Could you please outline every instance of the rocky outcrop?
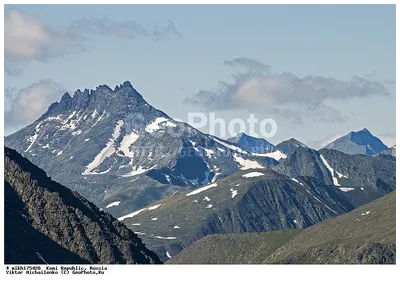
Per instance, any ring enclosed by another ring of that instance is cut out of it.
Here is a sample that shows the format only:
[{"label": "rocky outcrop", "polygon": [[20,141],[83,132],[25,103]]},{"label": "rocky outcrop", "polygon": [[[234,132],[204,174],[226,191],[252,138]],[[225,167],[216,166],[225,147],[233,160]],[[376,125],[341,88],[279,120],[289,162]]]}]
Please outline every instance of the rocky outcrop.
[{"label": "rocky outcrop", "polygon": [[52,264],[69,263],[85,263],[106,264],[129,263],[160,263],[156,254],[146,248],[141,239],[124,225],[110,215],[99,210],[95,205],[76,193],[52,180],[39,168],[13,150],[5,148],[4,170],[5,184],[5,262],[17,264],[22,263],[47,263]]}]

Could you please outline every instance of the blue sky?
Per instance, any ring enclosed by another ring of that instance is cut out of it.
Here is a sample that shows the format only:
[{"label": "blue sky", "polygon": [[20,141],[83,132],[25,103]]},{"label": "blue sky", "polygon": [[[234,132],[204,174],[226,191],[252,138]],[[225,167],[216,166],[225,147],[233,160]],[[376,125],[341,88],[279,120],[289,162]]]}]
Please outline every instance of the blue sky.
[{"label": "blue sky", "polygon": [[[394,144],[395,126],[395,5],[389,5],[264,5],[260,6],[194,5],[95,5],[10,5],[5,7],[5,42],[6,46],[5,105],[12,112],[5,126],[7,134],[35,120],[43,109],[58,98],[64,90],[72,92],[79,88],[94,88],[99,84],[117,85],[128,79],[148,102],[171,116],[187,121],[187,112],[215,112],[217,117],[246,119],[253,112],[258,119],[273,118],[277,122],[278,132],[270,141],[274,143],[293,137],[313,146],[318,146],[337,136],[366,127],[390,146]],[[24,111],[24,98],[35,99],[37,94],[39,100],[30,114],[21,117],[16,112]],[[19,19],[28,19],[29,25],[21,28]],[[28,49],[23,48],[15,50],[16,46],[34,46]],[[225,88],[221,90],[219,82],[225,82]],[[98,28],[101,23],[109,29]],[[361,79],[353,80],[354,75]]]}]

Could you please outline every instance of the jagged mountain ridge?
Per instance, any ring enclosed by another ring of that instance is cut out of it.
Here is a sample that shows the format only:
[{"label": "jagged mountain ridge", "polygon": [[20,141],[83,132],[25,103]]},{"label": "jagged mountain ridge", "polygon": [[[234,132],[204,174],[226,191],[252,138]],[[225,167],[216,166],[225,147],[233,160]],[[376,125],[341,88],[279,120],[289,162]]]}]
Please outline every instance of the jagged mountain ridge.
[{"label": "jagged mountain ridge", "polygon": [[146,248],[141,239],[109,214],[102,212],[93,204],[81,196],[47,177],[46,173],[34,165],[28,160],[20,155],[14,150],[5,147],[4,167],[5,193],[5,264],[19,264],[23,263],[34,264],[42,263],[57,264],[91,263],[100,264],[131,263],[160,263],[158,257]]},{"label": "jagged mountain ridge", "polygon": [[252,155],[231,143],[202,133],[185,123],[175,121],[167,115],[148,104],[129,82],[125,82],[113,90],[106,85],[102,85],[93,90],[76,91],[72,98],[68,93],[63,95],[60,102],[53,103],[46,112],[32,124],[5,138],[5,144],[19,152],[44,170],[57,181],[80,193],[117,217],[135,210],[152,202],[179,192],[183,192],[208,183],[242,169],[266,167],[277,164],[276,160],[268,157]]},{"label": "jagged mountain ridge", "polygon": [[325,148],[337,150],[349,154],[358,154],[373,155],[385,150],[389,149],[380,139],[371,134],[368,129],[365,128],[361,130],[356,132],[353,131],[348,134],[337,139],[329,144],[325,146]]}]

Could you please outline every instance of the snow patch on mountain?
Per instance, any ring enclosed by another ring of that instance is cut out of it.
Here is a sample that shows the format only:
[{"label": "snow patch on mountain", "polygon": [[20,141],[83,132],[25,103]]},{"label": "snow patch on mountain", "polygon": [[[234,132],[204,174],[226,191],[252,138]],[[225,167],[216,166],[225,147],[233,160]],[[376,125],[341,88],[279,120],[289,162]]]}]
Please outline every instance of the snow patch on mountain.
[{"label": "snow patch on mountain", "polygon": [[342,174],[336,171],[336,173],[339,177],[340,178],[345,177],[343,178],[348,178],[348,176]]},{"label": "snow patch on mountain", "polygon": [[124,219],[133,217],[146,210],[148,208],[144,208],[142,209],[141,209],[126,215],[119,218],[118,219],[119,221],[123,221]]},{"label": "snow patch on mountain", "polygon": [[148,209],[146,210],[152,210],[156,209],[162,205],[160,204],[156,205],[146,208]]},{"label": "snow patch on mountain", "polygon": [[94,174],[96,173],[91,172],[98,167],[106,158],[111,156],[116,151],[114,146],[115,142],[115,140],[119,137],[121,128],[124,123],[122,120],[118,121],[111,138],[110,138],[108,143],[106,145],[95,158],[92,162],[87,165],[85,171],[81,174],[83,175],[87,175]]},{"label": "snow patch on mountain", "polygon": [[160,124],[164,125],[162,126],[176,127],[176,124],[169,121],[167,118],[163,117],[157,117],[154,121],[146,126],[145,131],[149,133],[152,133],[157,131],[161,129]]},{"label": "snow patch on mountain", "polygon": [[249,173],[248,173],[242,176],[242,177],[247,178],[256,177],[264,175],[263,173],[259,172],[251,172]]},{"label": "snow patch on mountain", "polygon": [[121,201],[116,201],[114,202],[113,202],[107,205],[105,208],[110,208],[114,206],[118,206],[119,205]]},{"label": "snow patch on mountain", "polygon": [[96,126],[102,119],[105,114],[105,112],[103,112],[102,115],[101,114],[92,126],[92,128]]},{"label": "snow patch on mountain", "polygon": [[174,240],[177,238],[175,237],[168,237],[158,236],[154,236],[154,238],[163,239],[170,240]]},{"label": "snow patch on mountain", "polygon": [[220,144],[232,150],[237,151],[244,154],[248,154],[247,152],[240,148],[234,145],[224,142],[223,141],[218,139],[215,137],[210,136],[211,139]]},{"label": "snow patch on mountain", "polygon": [[72,132],[72,135],[80,135],[82,132],[83,131],[79,129],[79,130]]},{"label": "snow patch on mountain", "polygon": [[231,193],[232,199],[238,194],[237,190],[230,189],[230,190],[232,194]]},{"label": "snow patch on mountain", "polygon": [[252,154],[252,155],[265,157],[269,157],[274,159],[278,161],[281,159],[286,159],[287,157],[287,155],[282,152],[278,150],[276,150],[276,151],[268,153],[263,154],[253,153]]},{"label": "snow patch on mountain", "polygon": [[121,150],[124,154],[125,156],[129,157],[133,157],[133,153],[130,150],[130,146],[136,142],[138,140],[139,136],[136,132],[133,132],[128,135],[125,135],[122,140],[120,144],[119,150]]},{"label": "snow patch on mountain", "polygon": [[142,174],[154,168],[156,165],[152,166],[154,167],[149,168],[145,168],[141,166],[137,167],[136,166],[132,167],[132,171],[126,174],[120,175],[120,177],[130,177]]},{"label": "snow patch on mountain", "polygon": [[217,183],[213,183],[213,184],[208,185],[201,188],[199,188],[185,195],[188,196],[189,196],[197,194],[209,189],[213,187],[219,186],[218,185]]},{"label": "snow patch on mountain", "polygon": [[320,157],[323,163],[330,172],[331,174],[332,180],[335,186],[340,186],[340,185],[337,178],[335,176],[335,171],[333,169],[326,160],[323,156],[324,155],[320,155]]},{"label": "snow patch on mountain", "polygon": [[214,152],[212,149],[210,149],[204,148],[205,152],[206,152],[206,156],[210,158]]},{"label": "snow patch on mountain", "polygon": [[29,142],[27,143],[31,143],[30,144],[26,150],[24,151],[27,152],[28,152],[33,145],[36,141],[38,137],[40,129],[40,128],[42,124],[40,121],[35,127],[35,132],[33,136],[28,137],[27,141]]},{"label": "snow patch on mountain", "polygon": [[260,165],[257,161],[253,160],[245,159],[241,157],[236,154],[232,156],[234,157],[234,159],[240,166],[239,168],[242,170],[255,169],[260,168],[264,168],[264,167]]}]

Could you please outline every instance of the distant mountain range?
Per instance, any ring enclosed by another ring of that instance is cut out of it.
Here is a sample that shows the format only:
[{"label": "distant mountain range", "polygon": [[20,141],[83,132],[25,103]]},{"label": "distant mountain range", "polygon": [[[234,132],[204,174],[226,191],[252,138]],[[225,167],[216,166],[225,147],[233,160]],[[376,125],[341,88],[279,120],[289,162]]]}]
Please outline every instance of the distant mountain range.
[{"label": "distant mountain range", "polygon": [[[265,239],[276,241],[273,245],[265,244],[265,256],[259,256],[258,262],[266,262],[279,247],[283,247],[301,234],[300,230],[355,209],[395,190],[396,186],[396,169],[395,146],[389,149],[366,129],[346,135],[317,151],[293,138],[274,145],[265,140],[241,133],[227,140],[201,132],[187,124],[173,120],[166,114],[148,104],[128,81],[114,88],[102,85],[93,90],[76,91],[72,97],[66,92],[59,102],[54,102],[39,119],[5,139],[6,148],[6,216],[7,236],[10,241],[8,261],[28,262],[37,259],[61,263],[68,261],[79,263],[156,263],[169,260],[204,237],[215,234],[267,232]],[[309,257],[286,254],[270,261],[277,262],[297,262],[316,261]],[[239,240],[249,238],[250,248],[257,245],[264,234],[257,236],[240,236]],[[373,246],[365,251],[392,251],[392,245]],[[24,240],[23,247],[16,246],[16,239]],[[244,260],[250,260],[245,252],[240,252]],[[334,262],[328,256],[321,261]],[[345,262],[356,261],[346,256]],[[272,231],[283,231],[276,236]],[[232,236],[227,243],[237,239]],[[150,250],[141,243],[141,238]],[[26,229],[23,234],[18,229]],[[54,249],[53,255],[48,249]],[[97,207],[82,197],[93,202]]]},{"label": "distant mountain range", "polygon": [[78,264],[87,263],[104,264],[127,263],[160,263],[158,257],[152,252],[147,249],[140,239],[123,224],[114,219],[111,215],[101,211],[93,204],[89,202],[81,196],[47,177],[44,172],[14,150],[5,148],[4,168],[5,182],[5,264]]},{"label": "distant mountain range", "polygon": [[357,132],[353,132],[353,131],[348,134],[344,136],[339,138],[331,143],[325,146],[325,148],[338,150],[345,153],[350,154],[358,154],[373,155],[385,150],[389,149],[380,139],[372,135],[368,130],[365,128]]},{"label": "distant mountain range", "polygon": [[375,157],[345,154],[338,151],[325,149],[320,152],[307,148],[301,147],[277,166],[270,169],[259,169],[239,172],[185,194],[177,195],[158,201],[147,207],[120,218],[130,228],[140,235],[147,245],[164,261],[173,256],[202,237],[210,234],[223,233],[258,232],[277,230],[304,228],[326,219],[349,211],[361,205],[372,201],[395,189],[395,159],[391,156],[382,155]]},{"label": "distant mountain range", "polygon": [[295,151],[300,147],[307,147],[306,145],[297,140],[293,138],[287,140],[280,143],[275,146],[262,138],[256,138],[248,135],[244,133],[239,133],[236,137],[230,138],[227,140],[235,144],[244,150],[256,156],[270,157],[278,161],[284,159]]},{"label": "distant mountain range", "polygon": [[181,253],[167,261],[168,264],[250,264],[273,263],[328,264],[396,264],[396,234],[395,230],[396,220],[396,198],[395,191],[391,193],[368,204],[362,206],[350,212],[322,222],[305,229],[253,233],[239,233],[208,235],[182,251]]}]

